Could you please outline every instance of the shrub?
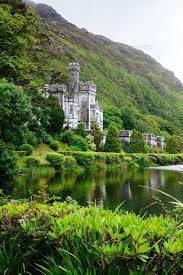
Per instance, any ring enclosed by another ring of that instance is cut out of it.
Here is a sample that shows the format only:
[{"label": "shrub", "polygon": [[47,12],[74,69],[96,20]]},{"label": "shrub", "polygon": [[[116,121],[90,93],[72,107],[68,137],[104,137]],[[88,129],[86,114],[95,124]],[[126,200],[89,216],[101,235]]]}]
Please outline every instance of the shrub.
[{"label": "shrub", "polygon": [[182,150],[182,140],[178,137],[175,135],[174,135],[170,137],[167,142],[166,151],[170,154],[176,154],[181,152]]},{"label": "shrub", "polygon": [[[36,274],[120,274],[182,274],[183,250],[182,219],[182,208],[177,218],[177,220],[163,215],[157,216],[147,215],[142,217],[133,213],[129,213],[117,210],[115,211],[100,209],[96,207],[81,207],[77,205],[69,203],[73,200],[68,198],[68,203],[48,203],[48,197],[42,191],[38,196],[34,198],[38,201],[17,203],[16,201],[0,207],[0,241],[1,245],[0,252],[0,274],[23,274],[27,273]],[[37,254],[38,249],[45,257],[38,257]],[[61,270],[67,270],[67,273]]]},{"label": "shrub", "polygon": [[60,154],[56,154],[57,153],[53,154],[48,154],[47,157],[48,162],[54,167],[56,171],[58,171],[63,167],[64,161],[64,155]]},{"label": "shrub", "polygon": [[87,131],[84,123],[80,122],[82,123],[79,123],[76,130],[76,134],[84,138],[86,138],[87,134]]},{"label": "shrub", "polygon": [[[86,138],[87,140],[88,145],[90,150],[95,151],[96,151],[96,144],[94,142],[94,137],[93,136],[89,134]],[[101,146],[100,149],[101,151]]]},{"label": "shrub", "polygon": [[75,158],[71,156],[66,156],[64,160],[64,167],[68,169],[72,169],[71,170],[77,167],[77,162]]},{"label": "shrub", "polygon": [[79,151],[87,151],[89,148],[89,144],[88,146],[87,140],[80,136],[73,135],[71,140],[69,144],[70,146],[74,146],[74,147],[78,148]]},{"label": "shrub", "polygon": [[104,150],[107,152],[113,152],[120,153],[122,149],[121,142],[119,139],[118,134],[118,132],[114,126],[110,126],[107,133],[106,141],[104,146]]},{"label": "shrub", "polygon": [[32,154],[33,148],[31,145],[27,144],[24,144],[20,146],[20,150],[22,151],[26,151],[26,155],[28,156]]},{"label": "shrub", "polygon": [[49,145],[53,142],[53,140],[52,136],[46,133],[44,133],[43,138],[43,142]]},{"label": "shrub", "polygon": [[130,144],[128,150],[129,153],[144,153],[146,152],[145,147],[145,143],[143,135],[139,132],[135,130],[134,130],[131,137]]},{"label": "shrub", "polygon": [[73,131],[69,130],[64,131],[63,133],[61,133],[60,137],[60,141],[70,144],[70,142],[71,142],[74,135]]},{"label": "shrub", "polygon": [[40,166],[40,161],[32,157],[30,157],[26,159],[26,166],[29,167],[36,167]]},{"label": "shrub", "polygon": [[106,164],[111,165],[120,164],[121,161],[120,160],[119,155],[115,154],[117,155],[113,154],[107,154],[106,157]]},{"label": "shrub", "polygon": [[141,168],[152,166],[154,165],[154,164],[150,157],[148,156],[150,155],[142,154],[133,154],[132,158],[133,158],[132,164],[131,162],[130,165],[134,165],[133,164],[140,167]]},{"label": "shrub", "polygon": [[16,153],[19,157],[23,157],[27,155],[25,154],[28,152],[24,151],[15,151]]},{"label": "shrub", "polygon": [[80,155],[76,155],[75,157],[78,165],[83,167],[87,169],[92,168],[94,158],[92,154],[78,154]]},{"label": "shrub", "polygon": [[54,141],[50,144],[50,148],[56,151],[58,151],[59,147],[59,142],[58,141]]}]

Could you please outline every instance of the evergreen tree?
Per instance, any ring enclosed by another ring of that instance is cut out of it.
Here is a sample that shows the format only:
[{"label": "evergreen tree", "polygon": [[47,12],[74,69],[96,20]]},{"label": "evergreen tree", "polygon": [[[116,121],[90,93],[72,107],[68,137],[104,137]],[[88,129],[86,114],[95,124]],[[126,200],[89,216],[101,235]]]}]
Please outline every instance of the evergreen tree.
[{"label": "evergreen tree", "polygon": [[87,134],[87,133],[84,123],[80,122],[77,127],[76,132],[76,134],[84,138],[86,138]]},{"label": "evergreen tree", "polygon": [[170,154],[176,154],[182,152],[182,140],[180,139],[181,138],[175,135],[174,135],[170,137],[167,142],[166,151]]},{"label": "evergreen tree", "polygon": [[93,122],[91,126],[91,134],[94,138],[94,142],[96,146],[96,151],[99,151],[100,145],[102,141],[103,137],[103,134],[101,129],[99,125],[95,122]]},{"label": "evergreen tree", "polygon": [[133,131],[130,141],[130,144],[128,150],[129,153],[146,153],[145,144],[144,138],[142,134],[143,133],[141,133],[136,130]]},{"label": "evergreen tree", "polygon": [[114,126],[110,126],[108,129],[106,140],[106,142],[104,146],[104,150],[107,152],[113,152],[120,153],[122,149],[121,143],[119,139],[117,130],[116,129]]}]

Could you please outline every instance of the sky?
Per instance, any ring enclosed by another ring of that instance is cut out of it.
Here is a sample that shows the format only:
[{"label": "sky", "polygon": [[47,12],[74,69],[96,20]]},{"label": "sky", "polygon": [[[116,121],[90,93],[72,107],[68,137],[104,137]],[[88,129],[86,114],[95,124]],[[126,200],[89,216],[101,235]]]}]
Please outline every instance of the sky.
[{"label": "sky", "polygon": [[183,0],[33,0],[37,3],[44,3],[50,5],[67,20],[81,28],[84,28],[93,33],[103,35],[111,39],[112,40],[130,45],[143,51],[153,57],[166,68],[174,72],[177,77],[183,82]]}]

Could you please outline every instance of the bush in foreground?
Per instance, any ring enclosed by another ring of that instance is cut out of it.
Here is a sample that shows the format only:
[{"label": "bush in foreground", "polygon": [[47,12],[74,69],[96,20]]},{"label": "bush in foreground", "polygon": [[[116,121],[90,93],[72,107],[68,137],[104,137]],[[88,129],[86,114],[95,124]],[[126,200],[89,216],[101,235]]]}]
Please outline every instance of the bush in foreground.
[{"label": "bush in foreground", "polygon": [[28,272],[35,274],[64,274],[84,274],[136,274],[137,270],[142,274],[181,274],[183,258],[183,226],[179,220],[176,221],[168,217],[158,216],[151,216],[144,218],[131,213],[126,213],[119,211],[102,210],[95,207],[87,208],[80,207],[72,204],[54,203],[53,205],[33,202],[29,203],[12,203],[0,207],[0,274],[22,274]]}]

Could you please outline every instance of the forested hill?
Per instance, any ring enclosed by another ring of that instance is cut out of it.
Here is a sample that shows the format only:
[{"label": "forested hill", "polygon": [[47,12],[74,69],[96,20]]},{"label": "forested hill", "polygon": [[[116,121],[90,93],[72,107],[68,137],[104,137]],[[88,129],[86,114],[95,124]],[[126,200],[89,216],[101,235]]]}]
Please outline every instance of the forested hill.
[{"label": "forested hill", "polygon": [[[37,15],[32,15],[36,24],[36,28],[31,30],[31,46],[28,50],[29,65],[26,69],[26,74],[23,70],[25,66],[19,67],[21,73],[17,77],[12,76],[16,82],[30,89],[37,89],[42,88],[45,83],[59,81],[63,81],[68,82],[68,64],[73,61],[81,63],[81,80],[92,80],[97,83],[99,101],[103,105],[105,112],[105,126],[108,126],[111,122],[115,123],[117,127],[129,129],[136,128],[142,132],[152,132],[166,136],[168,134],[174,134],[183,135],[183,87],[181,82],[175,77],[173,73],[165,69],[151,57],[138,50],[123,44],[114,42],[102,36],[92,34],[85,29],[81,29],[70,23],[60,15],[52,8],[44,4],[37,4],[31,3],[33,9]],[[30,25],[32,22],[29,17]]]}]

